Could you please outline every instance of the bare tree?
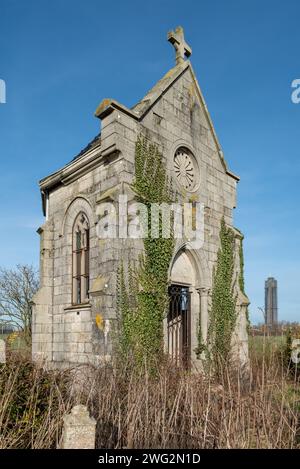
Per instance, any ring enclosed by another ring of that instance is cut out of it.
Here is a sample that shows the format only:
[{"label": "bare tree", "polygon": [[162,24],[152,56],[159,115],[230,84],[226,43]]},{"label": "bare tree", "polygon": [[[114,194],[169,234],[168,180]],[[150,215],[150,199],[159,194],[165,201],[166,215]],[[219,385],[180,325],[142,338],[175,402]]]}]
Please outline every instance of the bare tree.
[{"label": "bare tree", "polygon": [[17,265],[15,269],[0,268],[0,320],[10,324],[15,328],[23,331],[26,343],[29,344],[31,340],[32,308],[31,304],[33,296],[38,289],[39,283],[37,271],[31,266],[27,265]]}]

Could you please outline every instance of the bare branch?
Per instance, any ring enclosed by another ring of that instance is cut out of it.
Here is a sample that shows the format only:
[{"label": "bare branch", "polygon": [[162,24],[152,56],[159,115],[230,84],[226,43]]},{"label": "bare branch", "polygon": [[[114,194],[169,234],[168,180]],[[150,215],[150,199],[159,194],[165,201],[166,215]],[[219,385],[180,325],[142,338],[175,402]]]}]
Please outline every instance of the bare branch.
[{"label": "bare branch", "polygon": [[19,329],[23,330],[26,336],[30,338],[31,334],[32,310],[31,303],[33,296],[36,292],[39,286],[38,276],[37,272],[32,266],[26,265],[17,265],[15,269],[0,268],[0,322],[10,323]]}]

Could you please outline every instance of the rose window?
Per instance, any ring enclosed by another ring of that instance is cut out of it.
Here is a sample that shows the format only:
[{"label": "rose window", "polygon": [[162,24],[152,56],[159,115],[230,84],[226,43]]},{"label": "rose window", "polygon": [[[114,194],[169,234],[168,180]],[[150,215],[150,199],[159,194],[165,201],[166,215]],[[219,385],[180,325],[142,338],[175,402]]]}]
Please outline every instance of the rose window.
[{"label": "rose window", "polygon": [[192,190],[195,185],[196,172],[194,158],[192,154],[188,150],[184,148],[179,148],[176,152],[174,158],[174,169],[177,180],[179,184],[187,190]]}]

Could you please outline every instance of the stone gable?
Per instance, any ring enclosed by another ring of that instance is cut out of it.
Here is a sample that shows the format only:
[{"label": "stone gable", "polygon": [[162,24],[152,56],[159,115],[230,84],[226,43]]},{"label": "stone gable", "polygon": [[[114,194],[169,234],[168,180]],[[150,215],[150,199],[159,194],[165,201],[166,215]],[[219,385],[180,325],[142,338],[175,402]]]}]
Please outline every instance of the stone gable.
[{"label": "stone gable", "polygon": [[[113,201],[119,193],[130,194],[130,186],[134,180],[135,144],[140,133],[159,146],[180,201],[195,200],[204,203],[205,223],[204,246],[194,252],[184,253],[184,243],[178,241],[170,271],[170,281],[180,281],[180,272],[192,272],[189,278],[185,278],[185,284],[190,282],[191,304],[191,354],[194,361],[199,317],[206,337],[212,276],[219,246],[220,222],[223,216],[228,226],[233,225],[233,210],[236,205],[236,189],[238,178],[228,169],[203,97],[190,62],[179,60],[176,66],[169,71],[140,102],[130,109],[111,99],[104,99],[98,107],[95,114],[101,121],[101,133],[74,159],[60,170],[42,180],[40,185],[46,222],[39,230],[41,241],[41,287],[34,300],[33,343],[33,355],[36,360],[43,359],[63,367],[71,363],[102,363],[110,359],[112,354],[112,338],[116,315],[116,274],[121,261],[136,260],[142,251],[142,241],[134,239],[98,239],[97,228],[103,200]],[[73,304],[72,298],[74,259],[73,238],[74,222],[81,211],[89,221],[89,297],[86,304]],[[175,153],[182,148],[189,153],[193,168],[193,187],[186,189],[179,183],[176,173],[180,160],[174,163]],[[247,350],[244,330],[237,335],[243,343],[243,354]],[[238,327],[245,328],[245,321],[241,319]]]}]

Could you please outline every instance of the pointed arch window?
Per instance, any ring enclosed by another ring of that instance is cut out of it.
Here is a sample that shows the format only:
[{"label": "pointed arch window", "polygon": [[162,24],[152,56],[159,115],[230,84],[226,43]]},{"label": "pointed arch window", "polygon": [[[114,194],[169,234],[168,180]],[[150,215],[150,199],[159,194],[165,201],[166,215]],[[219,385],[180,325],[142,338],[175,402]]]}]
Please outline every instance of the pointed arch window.
[{"label": "pointed arch window", "polygon": [[87,303],[89,296],[89,262],[90,240],[90,236],[89,221],[85,214],[82,211],[76,218],[73,229],[72,252],[73,259],[72,274],[72,304],[78,304]]}]

